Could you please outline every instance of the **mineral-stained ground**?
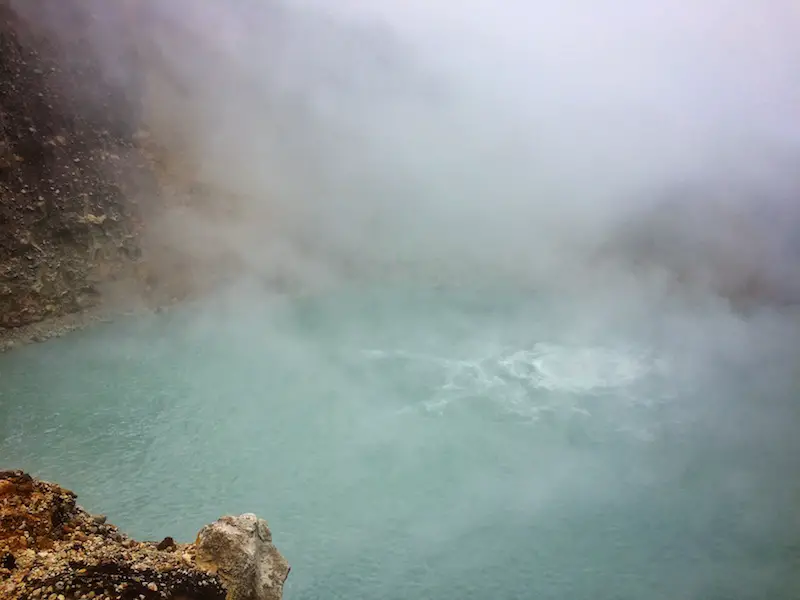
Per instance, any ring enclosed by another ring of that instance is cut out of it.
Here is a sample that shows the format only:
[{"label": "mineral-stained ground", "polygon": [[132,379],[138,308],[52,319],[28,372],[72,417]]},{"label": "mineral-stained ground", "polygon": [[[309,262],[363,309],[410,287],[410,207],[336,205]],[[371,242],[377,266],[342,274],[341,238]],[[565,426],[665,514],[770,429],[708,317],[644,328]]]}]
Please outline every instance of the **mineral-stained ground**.
[{"label": "mineral-stained ground", "polygon": [[226,593],[218,578],[198,569],[194,564],[194,545],[175,544],[170,538],[162,542],[145,543],[133,541],[100,516],[88,514],[77,505],[75,494],[54,484],[39,481],[21,472],[0,472],[0,596],[6,600],[49,599],[144,599],[183,598],[197,600],[216,600],[225,598]]},{"label": "mineral-stained ground", "polygon": [[[267,600],[279,599],[290,568],[273,544],[267,524],[253,515],[225,517],[201,530],[196,542],[191,544],[176,543],[170,536],[156,542],[137,542],[121,532],[102,515],[91,515],[76,504],[76,494],[59,486],[36,479],[21,471],[1,471],[0,476],[0,598],[7,600]],[[199,552],[203,560],[202,568],[195,559]],[[250,524],[256,524],[255,532],[250,531]]]}]

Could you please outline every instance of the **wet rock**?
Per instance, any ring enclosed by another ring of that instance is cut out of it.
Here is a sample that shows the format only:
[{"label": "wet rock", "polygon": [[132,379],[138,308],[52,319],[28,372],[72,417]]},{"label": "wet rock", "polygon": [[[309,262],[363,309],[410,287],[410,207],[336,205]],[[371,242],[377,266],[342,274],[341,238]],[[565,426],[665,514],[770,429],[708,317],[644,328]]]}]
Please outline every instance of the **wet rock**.
[{"label": "wet rock", "polygon": [[266,521],[248,513],[238,516],[226,516],[200,530],[195,544],[196,562],[199,566],[219,575],[229,590],[228,600],[279,600],[282,596],[283,586],[289,572],[289,564],[272,543],[272,536]]}]

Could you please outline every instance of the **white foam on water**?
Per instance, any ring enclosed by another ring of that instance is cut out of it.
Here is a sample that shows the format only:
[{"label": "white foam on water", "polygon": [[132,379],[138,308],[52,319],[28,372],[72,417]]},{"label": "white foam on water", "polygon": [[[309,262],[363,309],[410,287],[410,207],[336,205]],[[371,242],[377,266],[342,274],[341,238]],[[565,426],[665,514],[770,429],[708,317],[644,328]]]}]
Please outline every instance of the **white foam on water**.
[{"label": "white foam on water", "polygon": [[[526,349],[495,349],[483,357],[463,359],[399,350],[367,350],[364,354],[373,360],[406,361],[435,368],[438,381],[428,397],[416,406],[429,413],[441,414],[449,407],[465,401],[490,402],[504,412],[525,420],[536,421],[547,415],[565,418],[592,418],[600,395],[613,395],[618,406],[625,408],[649,408],[663,401],[668,395],[664,389],[659,389],[657,394],[647,392],[641,384],[664,375],[668,369],[668,362],[643,349],[599,346],[585,346],[540,342]],[[632,424],[621,424],[619,431],[628,433],[641,440],[652,440],[652,432]]]},{"label": "white foam on water", "polygon": [[532,350],[510,357],[512,366],[515,360],[531,364],[535,372],[535,385],[544,389],[577,393],[586,393],[631,385],[645,377],[652,368],[639,356],[633,353],[601,347],[572,347],[553,344],[536,344]]}]

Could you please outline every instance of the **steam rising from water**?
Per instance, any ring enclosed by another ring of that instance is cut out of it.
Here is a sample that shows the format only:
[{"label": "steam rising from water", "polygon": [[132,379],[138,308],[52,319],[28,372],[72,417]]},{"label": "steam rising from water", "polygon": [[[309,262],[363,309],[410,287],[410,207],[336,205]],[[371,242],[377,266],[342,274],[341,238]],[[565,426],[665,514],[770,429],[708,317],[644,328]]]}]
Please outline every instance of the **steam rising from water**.
[{"label": "steam rising from water", "polygon": [[[610,391],[618,393],[630,392],[634,384],[657,371],[667,372],[663,364],[631,351],[599,347],[573,347],[548,343],[535,343],[531,349],[508,348],[481,358],[463,360],[397,351],[393,352],[374,350],[367,353],[367,357],[395,362],[414,362],[430,366],[443,380],[433,398],[425,401],[426,410],[441,410],[454,401],[482,398],[497,402],[506,410],[537,420],[539,413],[554,411],[591,416],[590,407],[600,394]],[[547,396],[547,391],[558,395],[552,404],[542,403],[542,398]],[[647,399],[631,396],[631,402],[648,402]]]},{"label": "steam rising from water", "polygon": [[[233,253],[254,273],[315,283],[357,274],[411,271],[424,277],[485,279],[489,274],[543,287],[582,285],[614,289],[636,260],[645,264],[633,285],[644,288],[677,277],[703,289],[735,294],[748,286],[782,302],[796,294],[798,209],[800,128],[795,112],[800,94],[800,16],[791,0],[756,3],[699,0],[652,4],[622,0],[539,2],[471,0],[455,8],[417,0],[323,1],[238,0],[228,3],[183,1],[141,3],[127,15],[148,69],[148,113],[155,132],[173,151],[188,152],[199,169],[195,174],[216,189],[218,204],[232,209],[227,219],[185,213],[168,222],[169,234],[197,255],[215,248]],[[114,38],[97,33],[96,52],[113,58]],[[124,64],[107,60],[109,72],[124,82]],[[97,2],[98,14],[117,10]]]},{"label": "steam rising from water", "polygon": [[745,320],[713,311],[701,316],[678,311],[655,314],[590,315],[582,301],[565,307],[496,289],[483,294],[380,287],[303,298],[274,296],[264,305],[235,289],[212,305],[184,305],[175,311],[131,319],[11,353],[0,362],[0,454],[9,461],[82,492],[81,501],[141,539],[191,538],[199,526],[223,513],[251,510],[268,516],[277,543],[294,565],[286,598],[408,598],[421,590],[436,599],[541,597],[614,599],[731,598],[793,599],[796,588],[798,412],[796,367],[798,330],[785,315],[765,312]]},{"label": "steam rising from water", "polygon": [[[298,567],[298,585],[308,598],[352,590],[357,576],[365,597],[408,597],[417,585],[432,597],[469,597],[469,592],[507,584],[508,597],[525,597],[535,585],[543,597],[588,597],[626,585],[619,597],[735,597],[740,574],[745,589],[774,590],[789,579],[781,552],[794,542],[797,489],[785,476],[795,468],[797,321],[787,310],[763,308],[742,317],[717,296],[755,289],[780,302],[797,298],[800,129],[800,17],[793,2],[567,0],[563,2],[467,0],[456,5],[415,0],[178,1],[143,4],[132,29],[151,66],[148,115],[161,142],[190,155],[224,217],[195,210],[164,221],[165,230],[191,253],[233,252],[259,282],[281,279],[309,286],[345,283],[343,296],[265,297],[263,286],[237,282],[203,303],[149,325],[99,334],[59,361],[81,360],[53,376],[100,433],[75,452],[120,484],[119,513],[140,524],[141,499],[156,479],[185,516],[180,535],[232,505],[270,515]],[[124,417],[110,431],[92,403],[110,372]],[[130,471],[99,465],[94,442],[116,445],[123,438]],[[414,296],[407,281],[388,287],[391,277],[441,285],[440,294]],[[26,457],[26,439],[46,447],[49,434],[8,439]],[[376,297],[356,286],[370,277],[384,284]],[[112,57],[113,38],[97,36],[96,50]],[[99,495],[104,482],[64,482]],[[150,524],[173,526],[160,504]],[[253,464],[271,488],[251,487]],[[676,278],[687,292],[677,301],[669,295]],[[617,577],[620,565],[642,574],[642,579]],[[490,554],[513,573],[481,562]],[[91,371],[78,383],[72,374],[88,364]],[[185,506],[186,498],[202,498],[207,507]],[[489,290],[479,302],[470,298],[475,287]],[[576,571],[574,565],[599,565],[597,572]],[[21,407],[14,417],[32,426]],[[136,479],[145,463],[149,482]],[[220,422],[220,405],[232,407]]]}]

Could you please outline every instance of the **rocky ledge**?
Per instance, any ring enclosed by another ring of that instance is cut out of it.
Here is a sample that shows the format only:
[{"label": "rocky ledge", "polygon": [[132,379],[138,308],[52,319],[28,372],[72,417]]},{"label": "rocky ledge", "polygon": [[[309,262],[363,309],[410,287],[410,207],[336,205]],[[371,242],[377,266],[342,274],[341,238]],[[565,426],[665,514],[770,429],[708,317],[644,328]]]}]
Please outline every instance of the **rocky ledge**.
[{"label": "rocky ledge", "polygon": [[76,504],[76,494],[57,485],[38,480],[20,471],[0,471],[0,599],[13,600],[280,600],[290,566],[274,545],[266,522],[251,514],[224,517],[200,530],[195,543],[181,544],[168,537],[159,542],[137,542],[121,532],[101,515],[91,515]]}]

